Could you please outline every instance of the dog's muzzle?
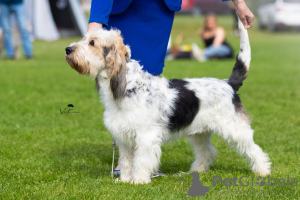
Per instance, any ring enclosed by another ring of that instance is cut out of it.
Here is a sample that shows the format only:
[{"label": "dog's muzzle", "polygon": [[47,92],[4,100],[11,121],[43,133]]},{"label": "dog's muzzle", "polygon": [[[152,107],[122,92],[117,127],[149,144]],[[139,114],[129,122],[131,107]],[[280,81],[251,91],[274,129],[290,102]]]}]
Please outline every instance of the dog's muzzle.
[{"label": "dog's muzzle", "polygon": [[74,50],[73,51],[72,47],[66,47],[65,50],[67,55],[70,55]]}]

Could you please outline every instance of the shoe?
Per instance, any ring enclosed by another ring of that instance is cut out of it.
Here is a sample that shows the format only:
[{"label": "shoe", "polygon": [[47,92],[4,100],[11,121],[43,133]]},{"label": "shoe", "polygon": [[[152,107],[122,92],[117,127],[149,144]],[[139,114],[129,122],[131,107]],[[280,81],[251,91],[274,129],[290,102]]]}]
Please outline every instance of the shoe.
[{"label": "shoe", "polygon": [[167,55],[165,58],[167,61],[174,60],[174,57],[170,55]]},{"label": "shoe", "polygon": [[191,50],[193,58],[200,62],[202,62],[206,61],[206,59],[204,55],[202,50],[199,48],[197,44],[194,43],[191,45],[192,51]]},{"label": "shoe", "polygon": [[153,173],[152,178],[161,176],[165,176],[167,175],[163,172],[159,170],[154,174]]},{"label": "shoe", "polygon": [[[113,172],[114,176],[118,176],[119,174],[119,177],[121,173],[120,170],[113,170]],[[112,172],[109,173],[112,174]]]},{"label": "shoe", "polygon": [[30,60],[34,58],[33,57],[32,55],[30,56],[26,56],[25,55],[26,59]]}]

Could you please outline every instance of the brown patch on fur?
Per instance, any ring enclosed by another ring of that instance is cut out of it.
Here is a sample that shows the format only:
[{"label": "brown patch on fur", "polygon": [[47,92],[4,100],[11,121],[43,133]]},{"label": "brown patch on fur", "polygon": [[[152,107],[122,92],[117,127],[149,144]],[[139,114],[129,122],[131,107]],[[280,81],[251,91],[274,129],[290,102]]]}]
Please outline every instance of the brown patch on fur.
[{"label": "brown patch on fur", "polygon": [[[124,95],[126,87],[126,62],[130,57],[130,53],[128,52],[128,48],[124,45],[122,36],[121,35],[120,31],[117,32],[117,37],[110,44],[106,44],[109,51],[107,55],[106,56],[106,61],[105,66],[109,68],[110,68],[110,85],[111,89],[114,99],[118,99],[122,97]],[[103,52],[103,47],[102,50]]]},{"label": "brown patch on fur", "polygon": [[124,55],[123,56],[119,55],[119,52],[113,44],[111,48],[111,49],[106,58],[106,66],[110,68],[110,85],[111,89],[114,99],[116,99],[120,98],[124,95],[126,87],[126,63]]},{"label": "brown patch on fur", "polygon": [[89,74],[89,68],[85,66],[85,63],[84,62],[80,62],[76,61],[73,59],[71,59],[67,58],[67,61],[72,68],[76,70],[79,74],[85,75]]},{"label": "brown patch on fur", "polygon": [[97,90],[99,93],[99,86],[97,82],[99,78],[97,75],[100,71],[96,71],[96,66],[90,66],[94,64],[89,62],[85,58],[85,54],[89,54],[99,58],[103,61],[105,66],[100,70],[105,70],[110,79],[110,86],[114,99],[117,99],[123,97],[126,87],[126,63],[130,58],[130,49],[126,46],[124,44],[120,31],[112,32],[111,38],[109,38],[109,41],[104,41],[95,36],[90,37],[88,43],[89,46],[85,50],[79,51],[82,47],[79,45],[75,45],[71,47],[75,50],[71,54],[66,56],[66,59],[70,66],[74,69],[80,74],[87,75],[89,74],[94,76],[96,83]]},{"label": "brown patch on fur", "polygon": [[117,36],[117,41],[116,46],[117,50],[121,57],[121,59],[127,61],[129,59],[130,55],[128,51],[128,49],[124,44],[123,39],[121,35],[121,33],[118,29],[117,33],[118,37]]}]

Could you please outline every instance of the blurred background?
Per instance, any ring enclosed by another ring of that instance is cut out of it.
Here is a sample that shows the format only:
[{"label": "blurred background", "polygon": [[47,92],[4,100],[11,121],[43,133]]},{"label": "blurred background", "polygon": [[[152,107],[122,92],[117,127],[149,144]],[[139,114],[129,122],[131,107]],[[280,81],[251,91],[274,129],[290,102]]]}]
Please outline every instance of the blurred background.
[{"label": "blurred background", "polygon": [[[78,36],[83,36],[87,29],[90,6],[91,6],[91,0],[24,0],[26,10],[27,22],[26,26],[31,35],[31,41],[36,40],[53,41],[62,38]],[[250,0],[252,1],[245,1],[250,9],[256,16],[254,29],[258,29],[264,31],[274,32],[283,31],[287,32],[290,31],[299,33],[300,27],[300,0]],[[226,29],[230,19],[231,21],[233,30],[229,30],[232,32],[237,36],[238,36],[235,23],[236,23],[235,19],[234,5],[230,2],[223,2],[220,0],[182,0],[182,10],[176,13],[176,17],[186,16],[190,16],[192,21],[201,21],[200,18],[205,15],[211,13],[218,15],[222,19],[228,19],[226,24],[219,24]],[[21,41],[19,33],[14,17],[12,17],[13,25],[13,38],[15,50],[15,58],[19,58],[21,55],[20,51]],[[0,22],[0,56],[3,57],[3,33]],[[172,39],[172,45],[175,42],[177,35],[174,35]],[[201,27],[202,26],[199,22],[199,27]],[[182,36],[186,36],[184,32]],[[175,34],[182,34],[178,32]]]},{"label": "blurred background", "polygon": [[[52,39],[52,37],[44,38],[38,35],[38,31],[41,31],[40,26],[46,27],[45,22],[51,23],[50,26],[56,25],[57,29],[62,32],[68,29],[74,28],[80,29],[83,23],[78,21],[82,20],[81,12],[84,12],[88,18],[91,2],[91,0],[75,0],[71,1],[65,0],[24,0],[29,21],[29,27],[38,38],[47,39]],[[256,20],[258,20],[260,25],[268,26],[268,23],[274,23],[271,25],[280,27],[285,25],[288,26],[300,26],[300,0],[252,0],[246,2],[251,11],[256,15]],[[197,17],[209,13],[214,13],[218,15],[231,15],[231,3],[225,3],[219,0],[182,0],[182,10],[176,14],[188,14]],[[295,21],[294,24],[286,22],[288,17],[290,21]],[[44,30],[45,32],[51,30],[50,28]],[[69,22],[73,22],[71,26]],[[76,22],[72,21],[76,20]],[[67,26],[66,20],[68,24]]]},{"label": "blurred background", "polygon": [[[259,24],[259,28],[262,29],[268,28],[272,32],[276,31],[280,29],[289,28],[293,28],[300,29],[300,0],[252,0],[250,1],[246,1],[247,5],[254,14],[256,16],[256,20]],[[228,15],[232,14],[232,3],[227,4],[218,0],[182,0],[182,9],[178,14],[190,14],[194,16],[198,16],[212,12],[219,15]]]}]

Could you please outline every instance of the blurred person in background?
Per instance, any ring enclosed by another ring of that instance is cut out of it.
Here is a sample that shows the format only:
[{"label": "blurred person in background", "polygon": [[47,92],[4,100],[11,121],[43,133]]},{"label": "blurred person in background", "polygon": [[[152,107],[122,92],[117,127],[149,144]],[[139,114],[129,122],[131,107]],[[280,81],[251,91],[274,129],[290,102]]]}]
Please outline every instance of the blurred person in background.
[{"label": "blurred person in background", "polygon": [[223,27],[218,26],[216,16],[213,14],[207,14],[205,20],[204,27],[198,30],[198,34],[200,38],[203,42],[205,47],[202,51],[195,42],[191,45],[186,44],[182,45],[181,42],[185,38],[183,34],[179,34],[176,38],[176,43],[170,49],[166,57],[167,60],[178,59],[195,59],[202,62],[208,60],[212,59],[216,59],[233,58],[233,50],[230,45],[226,41],[226,35],[225,31]]},{"label": "blurred person in background", "polygon": [[[176,37],[175,42],[175,44],[169,47],[169,49],[167,52],[166,56],[166,60],[181,59],[191,59],[193,58],[191,52],[191,45],[187,43],[187,39],[185,35],[181,33]],[[184,42],[186,43],[183,43]]]},{"label": "blurred person in background", "polygon": [[[87,33],[88,33],[99,28],[107,27],[109,28],[113,27],[119,29],[124,39],[124,44],[129,45],[131,49],[131,58],[139,61],[142,66],[144,66],[143,69],[153,75],[160,75],[163,70],[165,56],[173,22],[175,12],[181,9],[182,0],[146,0],[142,1],[134,0],[92,0],[89,23]],[[251,28],[253,24],[254,16],[247,6],[244,0],[232,0],[235,4],[239,15],[246,29],[247,28]],[[120,167],[119,164],[115,171],[119,171]],[[84,36],[82,40],[86,39]]]},{"label": "blurred person in background", "polygon": [[205,61],[214,58],[220,58],[218,59],[227,58],[233,58],[233,51],[231,47],[226,41],[226,33],[223,27],[218,26],[217,19],[215,15],[213,14],[208,14],[205,18],[204,28],[199,29],[198,34],[201,39],[204,43],[206,47],[202,50],[196,45],[198,44],[192,44],[192,53],[194,58],[199,61]]},{"label": "blurred person in background", "polygon": [[8,59],[12,59],[16,58],[14,46],[12,40],[12,27],[11,14],[13,14],[15,18],[21,37],[24,51],[25,57],[29,59],[32,58],[32,44],[30,40],[30,35],[27,29],[27,22],[25,8],[23,2],[23,0],[0,0],[0,6],[1,14],[0,19],[2,23],[3,29],[4,47],[5,45],[6,57]]},{"label": "blurred person in background", "polygon": [[[1,19],[0,20],[0,58],[2,58],[3,44],[3,31]],[[1,15],[1,9],[0,11],[0,17]]]}]

